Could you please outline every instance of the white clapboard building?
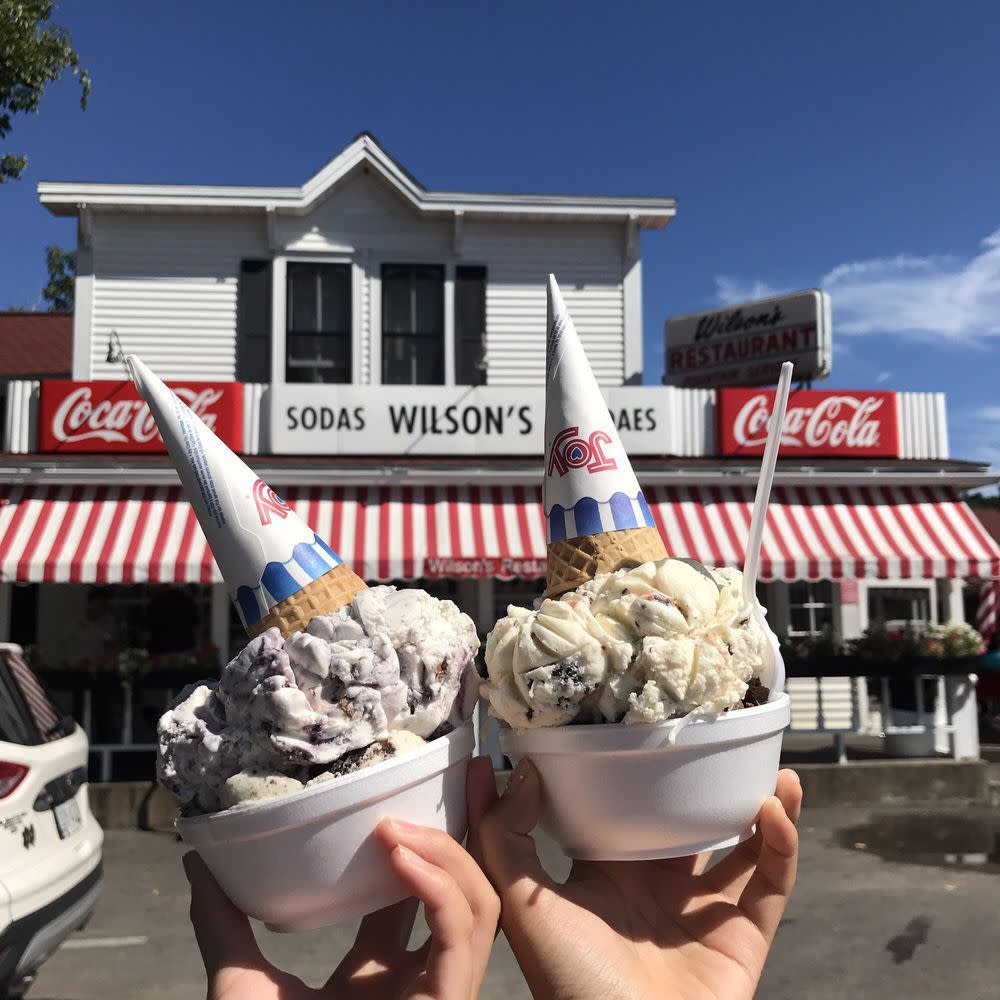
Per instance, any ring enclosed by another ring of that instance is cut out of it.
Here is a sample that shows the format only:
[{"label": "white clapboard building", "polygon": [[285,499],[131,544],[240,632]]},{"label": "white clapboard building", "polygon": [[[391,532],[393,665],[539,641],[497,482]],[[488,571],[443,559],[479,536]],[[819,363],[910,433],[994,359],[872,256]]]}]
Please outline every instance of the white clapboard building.
[{"label": "white clapboard building", "polygon": [[[456,193],[428,190],[366,133],[298,188],[46,182],[38,186],[46,210],[76,219],[78,264],[70,380],[15,380],[7,384],[0,475],[0,635],[33,647],[37,662],[70,688],[73,670],[101,671],[113,646],[121,674],[181,684],[192,659],[210,663],[240,644],[240,630],[213,561],[146,416],[113,358],[119,345],[154,367],[367,580],[412,583],[457,600],[486,633],[509,602],[529,602],[539,593],[546,555],[540,498],[547,273],[554,271],[670,551],[712,563],[740,564],[759,457],[745,432],[769,401],[762,390],[678,389],[662,385],[662,372],[643,372],[642,291],[640,233],[666,229],[677,210],[673,198]],[[994,480],[984,467],[950,457],[943,395],[864,391],[792,397],[803,432],[782,458],[764,548],[763,593],[778,631],[800,637],[828,628],[852,636],[874,618],[935,621],[960,616],[964,581],[997,575],[1000,554],[959,493]],[[147,743],[153,707],[130,703],[103,726]],[[850,421],[864,422],[864,434],[836,431]],[[77,638],[100,633],[104,644]]]}]

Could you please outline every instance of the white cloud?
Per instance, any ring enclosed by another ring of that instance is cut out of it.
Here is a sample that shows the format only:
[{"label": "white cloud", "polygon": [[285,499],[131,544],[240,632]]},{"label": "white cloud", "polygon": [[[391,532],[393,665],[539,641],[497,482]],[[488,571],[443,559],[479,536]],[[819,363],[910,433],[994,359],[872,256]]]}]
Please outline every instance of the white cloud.
[{"label": "white cloud", "polygon": [[[831,295],[835,334],[842,335],[890,334],[917,340],[950,341],[979,346],[992,337],[1000,337],[1000,228],[982,240],[977,254],[963,258],[945,255],[917,256],[905,254],[843,263],[833,268],[816,283]],[[715,281],[718,300],[724,304],[785,291],[763,281],[717,275]]]},{"label": "white cloud", "polygon": [[979,420],[994,421],[1000,421],[1000,406],[993,405],[979,408],[975,413],[975,418]]},{"label": "white cloud", "polygon": [[720,305],[727,305],[751,300],[771,297],[780,294],[783,290],[762,281],[745,282],[738,279],[725,276],[715,276],[716,296]]},{"label": "white cloud", "polygon": [[892,372],[888,371],[879,372],[875,379],[876,384],[883,384],[887,382],[892,376]]}]

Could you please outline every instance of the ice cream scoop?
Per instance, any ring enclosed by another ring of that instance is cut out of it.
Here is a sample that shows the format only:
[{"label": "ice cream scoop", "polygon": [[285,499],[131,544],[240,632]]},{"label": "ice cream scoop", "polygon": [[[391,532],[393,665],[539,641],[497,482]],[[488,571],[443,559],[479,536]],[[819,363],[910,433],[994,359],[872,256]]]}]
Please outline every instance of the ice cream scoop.
[{"label": "ice cream scoop", "polygon": [[[478,696],[474,660],[480,643],[473,622],[450,601],[439,600],[422,591],[381,586],[359,591],[350,604],[333,613],[313,618],[304,631],[283,639],[275,627],[255,638],[224,668],[217,684],[189,688],[159,722],[159,776],[185,813],[212,812],[232,803],[295,791],[322,772],[339,773],[336,763],[402,731],[426,741],[451,731],[470,719]],[[393,746],[399,752],[415,744],[397,741]],[[386,758],[375,751],[367,763]]]},{"label": "ice cream scoop", "polygon": [[529,729],[578,723],[652,723],[679,716],[714,717],[741,705],[752,677],[759,672],[766,649],[766,637],[746,605],[741,594],[741,574],[734,569],[702,570],[687,560],[665,559],[602,575],[555,600],[545,598],[534,612],[512,606],[491,632],[486,647],[487,682],[482,687],[494,715],[514,728]]}]

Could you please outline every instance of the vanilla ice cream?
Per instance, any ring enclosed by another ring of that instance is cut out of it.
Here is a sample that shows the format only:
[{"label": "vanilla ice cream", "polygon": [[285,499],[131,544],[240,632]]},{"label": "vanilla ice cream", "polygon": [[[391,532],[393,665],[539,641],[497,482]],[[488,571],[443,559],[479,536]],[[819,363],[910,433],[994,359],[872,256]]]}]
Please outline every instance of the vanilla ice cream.
[{"label": "vanilla ice cream", "polygon": [[449,601],[437,600],[421,590],[380,586],[360,591],[348,606],[313,619],[305,630],[283,640],[275,627],[252,640],[224,669],[218,682],[188,688],[159,721],[158,775],[185,813],[209,812],[289,793],[327,773],[335,775],[376,763],[451,731],[471,717],[477,698],[474,659],[480,645],[473,621]]},{"label": "vanilla ice cream", "polygon": [[767,638],[741,597],[742,573],[731,568],[708,569],[693,561],[669,558],[601,575],[556,599],[543,600],[534,611],[511,606],[489,636],[485,653],[488,679],[482,687],[493,715],[515,728],[537,728],[579,723],[650,723],[678,717],[715,717],[748,701],[766,701],[767,694],[756,679],[768,653]]}]

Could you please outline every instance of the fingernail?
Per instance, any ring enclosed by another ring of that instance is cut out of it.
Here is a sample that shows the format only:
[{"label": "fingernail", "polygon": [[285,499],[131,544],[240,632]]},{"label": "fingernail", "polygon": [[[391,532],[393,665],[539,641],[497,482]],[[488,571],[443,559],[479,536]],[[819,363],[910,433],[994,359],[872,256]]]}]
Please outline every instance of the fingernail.
[{"label": "fingernail", "polygon": [[385,823],[401,833],[415,834],[419,832],[421,828],[417,825],[403,820],[391,817],[385,820]]},{"label": "fingernail", "polygon": [[526,759],[522,759],[516,766],[509,779],[503,793],[503,798],[512,798],[516,796],[523,785],[527,772],[528,763]]}]

